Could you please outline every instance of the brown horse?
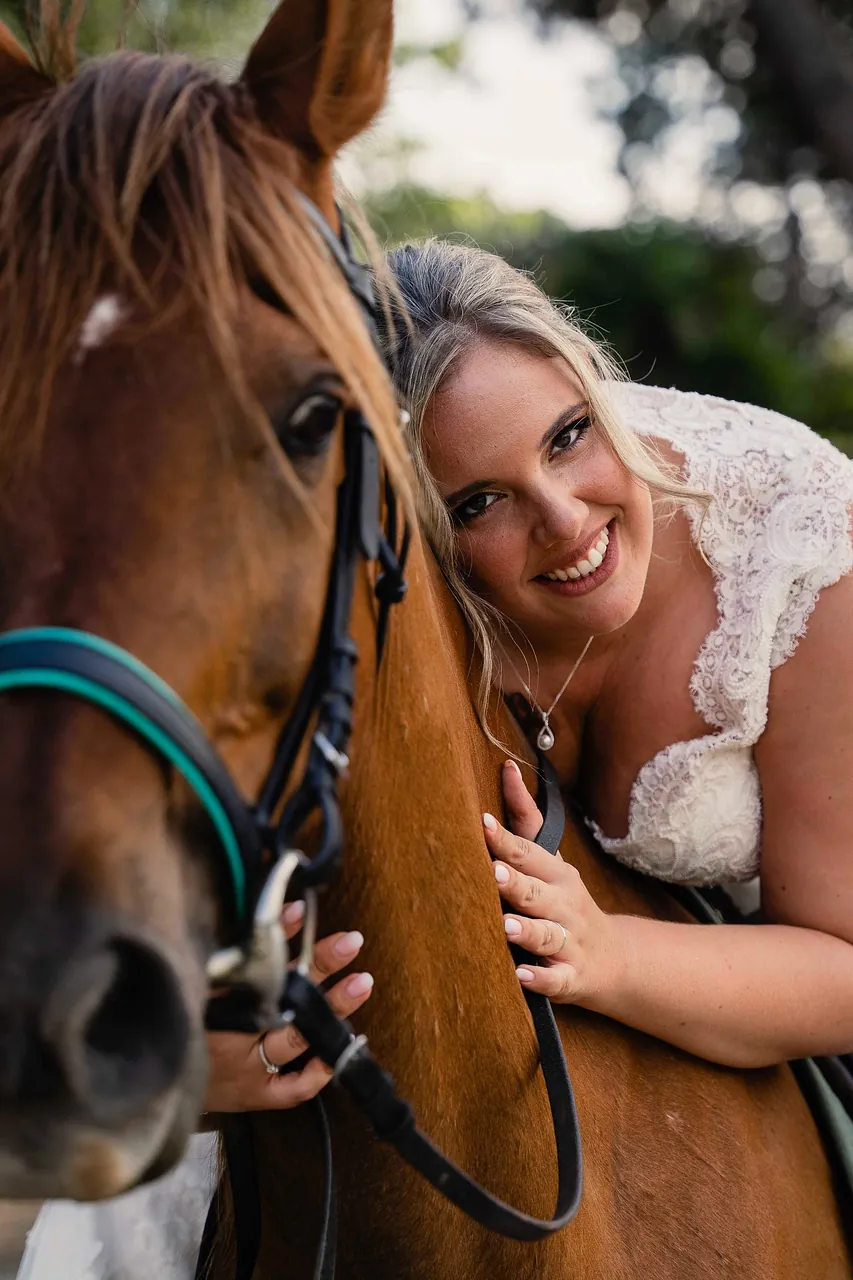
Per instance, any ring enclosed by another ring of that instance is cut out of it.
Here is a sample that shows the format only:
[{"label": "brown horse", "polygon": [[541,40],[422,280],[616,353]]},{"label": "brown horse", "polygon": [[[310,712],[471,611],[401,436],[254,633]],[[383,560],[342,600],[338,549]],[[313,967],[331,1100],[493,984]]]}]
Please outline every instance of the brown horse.
[{"label": "brown horse", "polygon": [[[325,593],[341,459],[340,408],[356,404],[368,416],[400,493],[408,484],[393,397],[354,300],[296,200],[299,189],[335,220],[330,158],[370,121],[385,95],[391,3],[310,0],[282,5],[257,43],[238,84],[229,87],[183,59],[121,54],[74,72],[73,29],[61,24],[55,0],[46,0],[36,62],[0,26],[0,630],[52,624],[89,631],[125,647],[165,678],[199,717],[248,797],[254,794],[313,655]],[[0,722],[0,1195],[88,1197],[111,1195],[172,1165],[196,1122],[204,1086],[205,960],[226,931],[216,905],[224,895],[210,859],[212,830],[184,782],[119,723],[73,697],[27,690],[3,695]]]},{"label": "brown horse", "polygon": [[[412,1101],[422,1127],[469,1172],[517,1207],[543,1218],[552,1212],[557,1185],[552,1130],[532,1030],[506,948],[497,894],[481,832],[481,813],[500,804],[496,780],[503,755],[488,743],[474,713],[469,688],[470,642],[433,559],[418,540],[411,556],[408,602],[395,616],[379,679],[372,677],[375,607],[366,577],[357,601],[356,632],[362,654],[352,772],[344,797],[348,840],[344,873],[326,909],[329,927],[358,919],[367,933],[366,962],[378,976],[377,1000],[359,1017],[378,1059],[393,1071],[401,1093]],[[585,1150],[586,1194],[576,1222],[552,1240],[532,1246],[495,1238],[468,1221],[372,1137],[344,1097],[330,1098],[342,1215],[338,1274],[342,1280],[487,1280],[494,1276],[559,1280],[635,1280],[650,1272],[664,1280],[849,1278],[853,1272],[827,1158],[789,1068],[742,1072],[716,1066],[581,1009],[557,1011],[576,1091]],[[319,1231],[320,1175],[318,1146],[312,1120],[301,1111],[254,1118],[264,1220],[262,1253],[255,1280],[309,1278]],[[572,829],[562,847],[605,909],[673,919],[686,918],[663,887],[603,859]],[[499,735],[518,744],[509,721],[494,712]],[[224,1254],[216,1280],[229,1280],[229,1261]]]},{"label": "brown horse", "polygon": [[[296,183],[333,218],[329,164],[337,148],[366,124],[382,100],[389,52],[391,0],[308,0],[279,9],[233,90],[180,62],[119,57],[63,83],[71,59],[55,29],[38,70],[6,36],[0,52],[0,378],[4,494],[0,518],[0,628],[52,622],[87,629],[123,644],[166,678],[192,706],[251,796],[310,659],[324,591],[340,440],[323,397],[355,400],[371,417],[397,485],[405,485],[391,401],[350,299],[304,225],[292,196]],[[0,1189],[8,1194],[108,1195],[174,1160],[199,1102],[202,1072],[203,961],[219,928],[207,828],[181,783],[125,731],[88,706],[53,695],[22,693],[5,698],[0,733],[0,804],[6,837],[0,891]],[[554,1203],[554,1151],[531,1030],[506,950],[479,814],[497,804],[497,755],[478,727],[467,691],[468,640],[431,558],[415,543],[409,601],[395,621],[380,680],[370,675],[375,616],[366,574],[360,580],[356,624],[363,655],[352,775],[345,798],[350,848],[343,883],[330,911],[364,922],[380,987],[367,1029],[427,1128],[472,1174],[525,1210],[545,1215]],[[557,1239],[537,1247],[504,1242],[474,1228],[368,1138],[345,1104],[334,1107],[343,1202],[341,1275],[448,1278],[484,1276],[637,1277],[653,1267],[659,1276],[850,1277],[828,1165],[788,1070],[739,1073],[703,1064],[648,1038],[576,1010],[561,1016],[584,1132],[588,1184],[579,1220]],[[257,1122],[266,1221],[259,1277],[308,1274],[318,1198],[310,1168],[315,1139],[298,1112]],[[606,908],[674,916],[665,892],[597,860],[575,835],[564,847]]]},{"label": "brown horse", "polygon": [[[344,873],[334,894],[329,921],[358,919],[365,929],[367,965],[378,975],[376,1000],[358,1019],[378,1059],[393,1072],[401,1093],[413,1102],[421,1127],[484,1185],[528,1213],[544,1218],[554,1210],[556,1178],[552,1125],[537,1063],[537,1048],[503,933],[497,891],[482,836],[481,812],[498,805],[497,778],[503,755],[485,740],[468,693],[469,639],[433,560],[419,542],[413,550],[408,600],[395,616],[379,682],[373,686],[369,660],[361,668],[353,770],[344,802],[348,836]],[[736,1071],[701,1061],[650,1037],[579,1009],[559,1008],[558,1017],[576,1093],[585,1157],[585,1192],[578,1218],[559,1235],[535,1246],[498,1238],[473,1225],[372,1137],[345,1097],[330,1096],[341,1206],[340,1280],[490,1280],[495,1276],[544,1280],[694,1280],[727,1277],[759,1280],[839,1279],[853,1275],[827,1162],[808,1110],[788,1068]],[[262,1254],[255,1280],[308,1280],[319,1228],[320,1167],[313,1121],[300,1111],[253,1118],[264,1214]],[[561,846],[605,909],[673,919],[685,918],[662,886],[596,855],[575,829]],[[365,655],[371,654],[373,611],[366,588],[361,596],[355,634]],[[512,726],[495,713],[495,727],[512,742]]]}]

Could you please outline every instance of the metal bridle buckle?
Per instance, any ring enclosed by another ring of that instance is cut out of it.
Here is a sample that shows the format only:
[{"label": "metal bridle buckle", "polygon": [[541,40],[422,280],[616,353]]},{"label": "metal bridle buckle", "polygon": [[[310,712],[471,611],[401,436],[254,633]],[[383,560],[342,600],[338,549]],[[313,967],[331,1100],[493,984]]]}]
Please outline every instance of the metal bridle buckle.
[{"label": "metal bridle buckle", "polygon": [[[290,849],[283,853],[273,868],[260,894],[254,916],[251,940],[247,948],[237,947],[226,948],[214,953],[207,963],[207,975],[212,987],[247,986],[257,993],[259,1022],[269,1030],[284,1023],[279,1007],[290,962],[289,946],[281,922],[281,916],[290,882],[297,867],[310,865],[310,861],[301,851]],[[317,925],[317,893],[311,888],[305,890],[306,907],[297,970],[308,978],[313,964]]]},{"label": "metal bridle buckle", "polygon": [[369,1039],[364,1035],[353,1035],[349,1043],[337,1060],[333,1069],[336,1079],[345,1070],[350,1063],[367,1044]]},{"label": "metal bridle buckle", "polygon": [[335,771],[339,777],[346,776],[350,763],[348,755],[337,750],[322,731],[318,730],[314,735],[313,741],[325,760]]}]

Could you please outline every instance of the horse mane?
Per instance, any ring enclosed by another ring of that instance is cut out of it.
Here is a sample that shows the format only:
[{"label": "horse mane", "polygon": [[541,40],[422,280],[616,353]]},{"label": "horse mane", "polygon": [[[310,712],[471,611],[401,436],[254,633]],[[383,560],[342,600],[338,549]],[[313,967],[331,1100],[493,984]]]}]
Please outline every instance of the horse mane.
[{"label": "horse mane", "polygon": [[410,498],[409,470],[391,387],[348,290],[298,202],[296,186],[299,158],[294,148],[262,129],[245,86],[228,84],[184,57],[121,52],[76,66],[74,36],[82,5],[76,2],[64,20],[59,0],[41,0],[41,21],[31,44],[46,87],[39,95],[0,116],[0,476],[4,481],[41,440],[56,375],[72,358],[84,322],[99,296],[118,292],[132,311],[133,331],[165,324],[188,308],[202,318],[214,350],[239,396],[247,400],[233,332],[240,290],[261,283],[278,297],[332,360],[371,424],[395,485]]}]

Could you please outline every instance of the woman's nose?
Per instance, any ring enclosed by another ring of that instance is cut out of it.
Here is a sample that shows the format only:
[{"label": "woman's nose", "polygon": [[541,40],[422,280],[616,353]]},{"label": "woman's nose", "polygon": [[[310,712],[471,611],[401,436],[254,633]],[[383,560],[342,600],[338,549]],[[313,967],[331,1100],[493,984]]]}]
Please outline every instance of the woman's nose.
[{"label": "woman's nose", "polygon": [[564,489],[560,492],[551,492],[544,496],[537,511],[533,529],[534,542],[543,547],[548,547],[559,542],[574,542],[580,537],[586,526],[588,515],[587,504]]}]

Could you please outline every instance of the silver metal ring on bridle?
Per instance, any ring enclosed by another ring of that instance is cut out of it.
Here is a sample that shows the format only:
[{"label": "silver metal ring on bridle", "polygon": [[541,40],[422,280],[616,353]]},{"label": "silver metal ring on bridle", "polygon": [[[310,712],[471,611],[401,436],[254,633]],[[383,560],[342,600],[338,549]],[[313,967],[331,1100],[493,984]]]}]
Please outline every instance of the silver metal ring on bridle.
[{"label": "silver metal ring on bridle", "polygon": [[276,1075],[280,1074],[280,1065],[270,1061],[265,1051],[264,1042],[268,1033],[264,1033],[258,1041],[257,1046],[260,1059],[265,1070],[268,1075]]}]

